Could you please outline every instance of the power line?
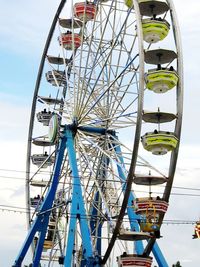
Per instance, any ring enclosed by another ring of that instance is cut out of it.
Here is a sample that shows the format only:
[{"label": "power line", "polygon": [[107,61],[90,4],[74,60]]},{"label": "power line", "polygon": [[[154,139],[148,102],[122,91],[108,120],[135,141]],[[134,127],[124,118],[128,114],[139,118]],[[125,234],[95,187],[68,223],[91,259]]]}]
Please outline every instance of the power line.
[{"label": "power line", "polygon": [[[184,193],[171,192],[171,196],[183,196],[196,197],[200,197],[200,194],[196,194]],[[25,183],[25,177],[23,178],[19,177],[5,176],[0,176],[0,179],[10,179],[24,181]],[[179,187],[172,187],[172,190],[175,189],[190,190],[196,191],[200,191],[200,189],[199,188],[195,188]],[[135,193],[149,193],[148,191],[134,190]],[[158,192],[154,191],[152,193],[160,195],[162,194],[162,192]],[[72,183],[69,184],[72,185]]]},{"label": "power line", "polygon": [[[175,220],[163,220],[162,224],[169,225],[195,225],[197,221],[195,220],[177,220],[173,219]],[[26,211],[14,209],[6,208],[6,207],[4,208],[0,208],[1,213],[2,212],[6,211],[7,212],[19,213],[22,214],[22,213],[26,214],[29,212],[27,211]],[[70,214],[68,214],[69,218],[74,216],[70,216]],[[125,221],[128,222],[128,220]],[[0,206],[2,206],[1,204]]]},{"label": "power line", "polygon": [[5,169],[0,169],[0,171],[14,172],[25,173],[25,171],[19,170]]},{"label": "power line", "polygon": [[177,193],[173,193],[172,191],[171,195],[182,196],[189,196],[196,197],[200,197],[200,195],[196,194],[191,194]]},{"label": "power line", "polygon": [[179,224],[184,225],[188,225],[186,224],[192,225],[196,224],[197,221],[191,220],[163,220],[163,224],[177,224],[177,225]]},{"label": "power line", "polygon": [[8,208],[13,208],[18,209],[27,210],[27,208],[25,207],[14,206],[8,205],[1,205],[0,203],[0,207],[5,208],[3,207]]},{"label": "power line", "polygon": [[4,176],[0,176],[0,179],[10,179],[17,180],[21,180],[25,181],[25,176],[24,178],[20,177]]},{"label": "power line", "polygon": [[[174,189],[187,190],[196,191],[200,191],[200,188],[183,187],[178,186],[174,186],[173,185],[172,190]],[[21,178],[23,177],[6,176],[0,176],[0,179],[12,179],[21,180],[25,180],[25,177]],[[147,192],[145,191],[133,190],[136,192]],[[171,193],[174,194],[182,194],[180,193]],[[163,186],[158,186],[163,188],[165,187]],[[200,196],[200,195],[193,195],[196,196]]]},{"label": "power line", "polygon": [[[174,193],[172,191],[170,195],[173,196],[171,195],[176,196],[185,196],[196,197],[200,197],[200,194],[193,194],[179,193]],[[134,190],[135,193],[149,193],[149,191],[146,191]],[[153,194],[161,195],[164,193],[160,192],[152,191]]]},{"label": "power line", "polygon": [[173,186],[172,189],[176,189],[185,190],[200,191],[200,188],[195,188],[187,187]]},{"label": "power line", "polygon": [[[0,205],[0,211],[4,211],[18,213],[28,213],[28,209],[26,208],[14,206],[4,205]],[[163,224],[168,224],[185,225],[192,225],[196,224],[197,220],[183,220],[169,219],[167,220],[163,220]],[[70,215],[69,212],[67,215],[70,217],[76,216],[74,214]],[[92,216],[90,215],[88,215],[84,217],[87,219],[88,219]],[[129,222],[129,220],[127,219],[124,220],[127,222]]]},{"label": "power line", "polygon": [[[0,171],[7,172],[23,173],[26,174],[26,171],[24,170],[8,169],[0,169]],[[43,170],[40,172],[45,173],[50,173],[47,171]],[[33,172],[28,172],[33,174],[35,173]]]},{"label": "power line", "polygon": [[[185,187],[177,186],[173,186],[172,189],[188,190],[199,191],[200,191],[200,188]],[[11,169],[0,169],[0,171],[14,172],[21,173],[26,173],[26,171]],[[0,176],[0,178],[13,179],[23,179],[25,178],[10,176]],[[44,173],[50,173],[47,171],[41,171]],[[164,186],[158,186],[161,187],[166,187]]]},{"label": "power line", "polygon": [[[174,189],[189,190],[200,191],[200,188],[183,187],[180,186],[173,186]],[[5,168],[1,169],[0,170],[0,171],[11,172],[22,173],[26,174],[26,171],[24,170],[8,169],[3,169]],[[3,178],[16,179],[16,177],[10,176],[0,176],[0,178]],[[42,170],[42,171],[40,172],[49,174],[49,172],[47,171]],[[161,187],[166,187],[164,186],[158,186]],[[18,178],[21,179],[25,179],[23,178]],[[33,173],[34,175],[34,172],[30,172]]]}]

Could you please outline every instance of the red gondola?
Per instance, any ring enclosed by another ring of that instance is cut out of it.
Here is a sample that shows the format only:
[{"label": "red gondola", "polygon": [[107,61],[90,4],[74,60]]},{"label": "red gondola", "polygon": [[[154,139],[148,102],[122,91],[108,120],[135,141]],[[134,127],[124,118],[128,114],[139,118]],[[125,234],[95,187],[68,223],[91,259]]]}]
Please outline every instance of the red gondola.
[{"label": "red gondola", "polygon": [[74,15],[80,20],[84,21],[88,21],[94,19],[96,14],[97,8],[95,4],[93,3],[85,2],[87,3],[83,2],[79,2],[81,3],[76,3],[74,6]]},{"label": "red gondola", "polygon": [[144,257],[136,255],[131,255],[125,254],[127,255],[122,255],[119,257],[118,258],[118,266],[121,267],[129,266],[130,267],[151,267],[152,263],[152,258],[150,257]]},{"label": "red gondola", "polygon": [[79,34],[75,33],[73,34],[72,32],[68,31],[67,32],[62,34],[59,38],[59,42],[61,46],[62,45],[66,50],[71,50],[76,49],[80,47],[82,42],[81,37]]}]

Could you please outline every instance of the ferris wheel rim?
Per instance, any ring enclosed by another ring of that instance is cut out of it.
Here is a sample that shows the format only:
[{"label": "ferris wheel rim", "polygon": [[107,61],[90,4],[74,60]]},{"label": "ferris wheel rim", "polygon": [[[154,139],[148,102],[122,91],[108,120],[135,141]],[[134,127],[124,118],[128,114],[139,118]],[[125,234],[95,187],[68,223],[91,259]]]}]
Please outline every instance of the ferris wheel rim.
[{"label": "ferris wheel rim", "polygon": [[[166,1],[169,6],[171,17],[173,24],[173,29],[175,40],[177,51],[177,66],[179,78],[177,89],[177,116],[175,130],[176,135],[179,141],[178,145],[174,151],[172,151],[171,157],[170,164],[167,177],[168,177],[168,180],[166,184],[164,193],[163,194],[163,199],[168,202],[169,202],[169,200],[173,184],[178,157],[180,142],[182,124],[183,104],[183,86],[184,88],[183,81],[183,62],[182,58],[183,58],[182,52],[180,28],[179,28],[177,16],[173,0],[166,0]],[[144,254],[149,255],[151,252],[156,240],[155,239],[151,239],[148,243],[144,251]],[[164,214],[161,219],[162,221],[164,218]]]},{"label": "ferris wheel rim", "polygon": [[55,28],[56,23],[66,1],[67,0],[61,0],[61,2],[54,17],[47,39],[43,52],[37,76],[37,79],[35,85],[34,93],[31,111],[30,121],[28,135],[27,147],[26,168],[26,199],[27,199],[26,203],[28,212],[27,215],[27,226],[29,230],[30,224],[30,218],[31,220],[30,213],[30,192],[29,188],[30,170],[31,147],[32,141],[33,128],[34,124],[34,119],[36,107],[37,98],[41,80],[44,66],[47,53],[49,47]]},{"label": "ferris wheel rim", "polygon": [[[31,115],[31,119],[32,123],[30,124],[29,137],[28,143],[30,147],[31,146],[32,138],[33,122],[35,114],[35,111],[36,103],[38,95],[38,89],[39,91],[41,77],[43,70],[45,59],[47,55],[48,48],[50,44],[52,35],[55,28],[56,22],[58,20],[58,16],[59,16],[58,12],[60,13],[66,1],[63,0],[60,5],[57,12],[52,25],[43,54],[37,80],[36,82],[35,93],[35,98],[34,96],[35,101],[34,101]],[[29,147],[28,151],[28,155],[27,160],[29,161],[27,165],[27,170],[30,170],[30,160],[31,150]],[[129,187],[127,187],[127,191],[125,194],[127,200],[130,189],[130,187],[132,182],[129,181]],[[136,133],[137,138],[136,139],[139,144],[140,132],[139,130],[137,134]],[[138,114],[141,114],[142,109],[142,105],[140,103],[139,107],[140,106]],[[139,119],[137,123],[140,128],[141,120],[141,116],[139,116]],[[142,76],[143,78],[143,72],[140,76],[140,83],[144,83],[143,82]],[[29,173],[31,172],[27,171],[28,175],[27,177],[28,183],[30,178]],[[140,49],[140,54],[144,55],[143,51],[144,50]],[[144,61],[140,59],[140,65],[142,65]],[[134,161],[136,161],[136,153],[135,152]],[[30,214],[28,218],[29,224],[30,222]],[[131,172],[131,176],[133,177],[133,172]],[[29,205],[29,210],[30,208],[30,203]],[[29,196],[28,198],[30,198],[30,193]],[[54,28],[54,29],[52,28],[53,26]],[[139,43],[142,44],[142,42]],[[140,101],[141,102],[142,98]],[[137,143],[137,145],[136,148],[138,145]],[[124,206],[125,208],[125,203]],[[125,209],[124,212],[125,214]]]},{"label": "ferris wheel rim", "polygon": [[[32,140],[32,136],[33,124],[30,123],[31,131],[29,127],[28,151],[27,155],[29,155],[27,158],[27,177],[26,179],[28,184],[29,182],[30,175],[29,177],[30,169],[30,164],[31,148],[30,150]],[[41,62],[41,66],[36,84],[37,92],[35,89],[36,94],[35,99],[35,104],[34,109],[36,106],[36,102],[38,94],[40,80],[42,75],[45,58],[47,54],[48,48],[47,46],[45,51],[44,49],[44,51],[43,56]],[[178,153],[178,146],[176,150],[172,155],[172,162],[169,169],[169,177],[175,176],[174,175],[176,164]],[[179,116],[178,123],[176,127],[176,132],[179,138],[180,136],[181,126],[182,106],[183,105],[179,103],[179,110],[181,113],[179,112]],[[57,11],[56,16],[55,15],[56,20],[55,25],[59,18],[58,18],[61,11],[66,1],[67,0],[62,0],[58,9],[60,12]],[[141,125],[142,115],[141,116],[137,116],[139,117],[138,128],[137,138],[139,138],[140,138]],[[136,0],[133,0],[134,2],[135,9],[138,10],[136,13],[139,17],[140,14],[139,9],[137,9],[138,4]],[[134,173],[133,169],[131,172],[132,177],[128,180],[128,184],[131,185],[133,179]],[[135,162],[137,157],[137,153],[138,152],[134,153],[133,165],[135,166],[136,162]],[[34,119],[33,118],[35,114],[35,110],[34,112],[32,106],[32,113],[31,111],[32,117],[32,123],[34,123]],[[27,185],[26,189],[27,187],[28,200],[30,197],[30,193]],[[144,52],[142,48],[141,49],[140,59],[142,58],[141,54],[142,55],[144,56]],[[141,105],[138,114],[142,114],[142,107]],[[170,186],[166,186],[167,190],[167,191],[171,190]],[[169,198],[170,192],[169,192],[167,197],[165,197],[167,201]],[[127,193],[130,191],[130,187],[127,186]],[[138,35],[141,35],[141,25],[138,25],[140,30],[140,34]],[[135,145],[139,143],[139,139],[136,141],[138,142],[134,142]],[[51,37],[49,40],[48,47],[49,45],[51,41]],[[29,203],[28,210],[30,210],[30,203],[28,202]],[[115,231],[117,237],[118,231],[118,230]],[[29,215],[28,220],[30,223],[30,217]],[[145,62],[143,60],[140,65]],[[136,147],[134,151],[138,151]],[[144,43],[141,40],[140,44]],[[179,58],[181,58],[180,54],[179,53]],[[182,80],[182,75],[180,75],[180,76]],[[128,194],[125,194],[127,198]],[[141,82],[143,82],[142,79],[141,77]],[[168,1],[171,5],[170,1],[172,0]],[[181,89],[183,87],[180,85]],[[144,71],[140,73],[144,73]],[[123,205],[127,205],[127,203]],[[139,20],[138,18],[137,23]],[[182,66],[182,64],[179,65]],[[53,36],[53,31],[52,34]],[[181,80],[180,83],[181,84]]]}]

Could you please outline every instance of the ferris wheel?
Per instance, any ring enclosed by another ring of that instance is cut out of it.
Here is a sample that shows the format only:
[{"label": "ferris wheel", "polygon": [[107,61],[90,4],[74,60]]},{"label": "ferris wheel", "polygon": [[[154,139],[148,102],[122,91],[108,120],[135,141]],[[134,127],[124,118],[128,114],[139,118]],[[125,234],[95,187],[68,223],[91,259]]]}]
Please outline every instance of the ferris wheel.
[{"label": "ferris wheel", "polygon": [[33,250],[33,258],[30,266],[37,267],[44,261],[50,266],[105,266],[110,267],[121,266],[151,266],[154,259],[160,267],[168,266],[157,241],[161,236],[161,227],[168,205],[175,172],[181,131],[183,87],[182,55],[179,29],[173,2],[169,0],[138,0],[112,1],[106,0],[78,2],[62,0],[55,15],[46,43],[41,60],[33,100],[29,131],[27,155],[26,198],[28,213],[27,217],[29,232],[20,252],[13,266],[20,267],[29,248]]}]

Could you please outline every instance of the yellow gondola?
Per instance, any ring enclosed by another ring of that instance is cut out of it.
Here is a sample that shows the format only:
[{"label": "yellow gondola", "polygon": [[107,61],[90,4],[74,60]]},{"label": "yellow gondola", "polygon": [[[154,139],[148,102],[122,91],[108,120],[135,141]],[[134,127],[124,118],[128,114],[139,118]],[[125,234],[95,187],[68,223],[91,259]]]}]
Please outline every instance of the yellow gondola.
[{"label": "yellow gondola", "polygon": [[153,19],[149,18],[147,19],[143,19],[142,22],[143,37],[146,42],[149,43],[155,43],[164,39],[167,37],[170,27],[169,23],[165,20],[159,19]]},{"label": "yellow gondola", "polygon": [[170,132],[159,131],[155,130],[154,132],[149,132],[142,136],[141,139],[144,149],[145,149],[152,152],[152,154],[157,155],[163,155],[170,151],[174,150],[177,147],[178,141],[177,137],[172,133]]},{"label": "yellow gondola", "polygon": [[146,85],[147,89],[148,89],[156,93],[164,93],[172,89],[177,85],[178,81],[178,75],[176,71],[171,68],[171,70],[169,69],[163,69],[157,70],[159,69],[153,69],[149,70],[145,77]]}]

